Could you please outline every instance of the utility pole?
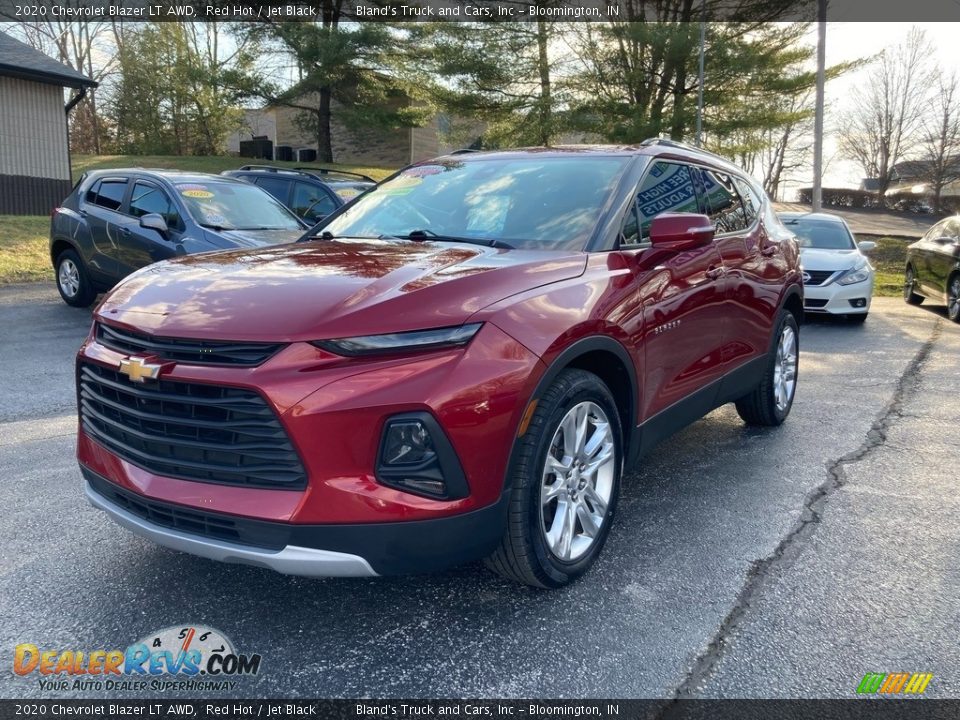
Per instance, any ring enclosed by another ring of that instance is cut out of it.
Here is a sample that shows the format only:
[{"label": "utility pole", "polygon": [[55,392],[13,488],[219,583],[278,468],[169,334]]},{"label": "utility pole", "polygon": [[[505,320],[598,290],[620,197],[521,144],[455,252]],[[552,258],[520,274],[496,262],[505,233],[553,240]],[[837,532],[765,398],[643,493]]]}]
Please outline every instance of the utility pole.
[{"label": "utility pole", "polygon": [[699,52],[698,96],[696,123],[696,147],[701,147],[702,143],[702,124],[703,102],[704,71],[705,49],[706,11],[706,0],[701,0],[701,16],[700,29]]},{"label": "utility pole", "polygon": [[824,108],[825,60],[827,0],[818,0],[818,35],[817,58],[816,93],[814,152],[812,207],[812,212],[819,212],[822,208],[822,176],[823,142]]}]

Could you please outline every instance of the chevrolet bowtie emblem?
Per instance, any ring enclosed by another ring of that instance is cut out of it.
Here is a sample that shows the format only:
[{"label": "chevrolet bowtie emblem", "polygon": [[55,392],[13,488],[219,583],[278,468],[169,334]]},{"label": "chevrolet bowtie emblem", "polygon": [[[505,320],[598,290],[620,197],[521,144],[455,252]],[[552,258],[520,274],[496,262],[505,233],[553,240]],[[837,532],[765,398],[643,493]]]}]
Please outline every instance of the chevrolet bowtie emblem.
[{"label": "chevrolet bowtie emblem", "polygon": [[120,361],[119,372],[128,376],[131,382],[142,383],[147,379],[154,380],[158,378],[162,365],[147,362],[145,358],[130,357]]}]

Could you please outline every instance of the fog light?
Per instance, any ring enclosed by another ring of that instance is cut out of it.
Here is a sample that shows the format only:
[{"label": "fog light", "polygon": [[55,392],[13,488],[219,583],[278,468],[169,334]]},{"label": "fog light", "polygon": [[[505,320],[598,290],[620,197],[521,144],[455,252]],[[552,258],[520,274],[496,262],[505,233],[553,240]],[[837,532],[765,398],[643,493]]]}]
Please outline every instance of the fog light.
[{"label": "fog light", "polygon": [[855,308],[862,308],[866,306],[866,298],[856,298],[854,299],[850,299],[849,302],[850,305]]},{"label": "fog light", "polygon": [[379,449],[376,467],[376,479],[382,484],[409,492],[437,499],[454,499],[468,497],[469,491],[462,467],[452,446],[435,418],[428,412],[413,412],[394,416],[386,421]]},{"label": "fog light", "polygon": [[411,421],[397,421],[390,423],[385,434],[383,458],[384,464],[388,466],[407,465],[421,463],[435,456],[432,439],[429,432],[420,420]]}]

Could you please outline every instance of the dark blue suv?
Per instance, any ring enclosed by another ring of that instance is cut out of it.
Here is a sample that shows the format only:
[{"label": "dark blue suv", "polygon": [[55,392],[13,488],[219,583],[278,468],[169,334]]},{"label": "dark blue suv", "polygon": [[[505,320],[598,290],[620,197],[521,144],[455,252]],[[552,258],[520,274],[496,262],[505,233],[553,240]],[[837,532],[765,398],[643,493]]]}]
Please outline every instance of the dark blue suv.
[{"label": "dark blue suv", "polygon": [[60,207],[55,210],[51,222],[50,249],[58,289],[65,303],[79,307],[88,307],[99,293],[108,290],[123,277],[144,266],[170,257],[220,249],[249,248],[296,241],[307,226],[270,194],[243,181],[217,175],[162,170],[118,169],[86,172]]},{"label": "dark blue suv", "polygon": [[362,174],[321,167],[306,167],[288,168],[265,165],[246,165],[237,170],[224,171],[222,175],[242,179],[264,189],[311,226],[321,221],[340,207],[376,185],[376,181]]}]

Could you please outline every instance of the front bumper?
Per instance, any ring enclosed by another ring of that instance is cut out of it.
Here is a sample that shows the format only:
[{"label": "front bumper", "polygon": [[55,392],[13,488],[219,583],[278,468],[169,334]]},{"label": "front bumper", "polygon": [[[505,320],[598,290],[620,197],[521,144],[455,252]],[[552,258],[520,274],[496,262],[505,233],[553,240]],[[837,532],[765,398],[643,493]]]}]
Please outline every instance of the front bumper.
[{"label": "front bumper", "polygon": [[301,525],[260,520],[201,511],[193,507],[165,503],[128,491],[81,465],[87,498],[93,506],[106,512],[114,522],[137,534],[165,547],[218,561],[264,567],[285,574],[320,577],[364,577],[437,571],[485,557],[495,550],[505,529],[507,494],[492,506],[457,516],[428,520],[389,523],[336,525]]},{"label": "front bumper", "polygon": [[835,282],[822,286],[815,286],[805,285],[804,290],[804,313],[839,314],[843,315],[854,314],[861,314],[869,312],[874,282],[872,273],[870,278],[862,282],[846,286]]}]

